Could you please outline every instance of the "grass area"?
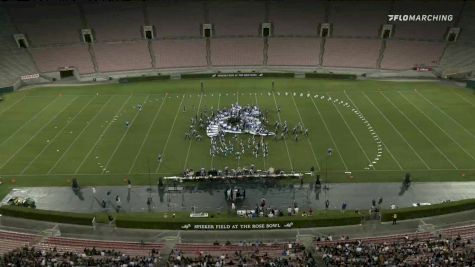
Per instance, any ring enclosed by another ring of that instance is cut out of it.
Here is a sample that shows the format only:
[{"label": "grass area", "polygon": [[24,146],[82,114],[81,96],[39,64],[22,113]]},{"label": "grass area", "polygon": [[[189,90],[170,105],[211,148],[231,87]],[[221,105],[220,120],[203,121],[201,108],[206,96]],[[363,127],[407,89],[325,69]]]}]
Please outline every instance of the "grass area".
[{"label": "grass area", "polygon": [[[0,175],[1,179],[0,192],[2,196],[13,186],[58,186],[69,185],[72,178],[77,177],[81,185],[122,185],[126,176],[136,184],[148,184],[148,172],[155,182],[159,176],[180,174],[185,168],[232,168],[254,165],[259,169],[276,168],[307,172],[312,166],[323,175],[327,169],[329,182],[378,182],[401,181],[405,172],[411,172],[414,181],[475,181],[475,121],[472,117],[475,107],[475,97],[470,90],[428,82],[400,82],[249,78],[245,79],[216,79],[204,80],[205,92],[202,96],[199,91],[201,80],[161,81],[76,87],[62,87],[40,88],[8,94],[0,104]],[[205,109],[229,107],[237,102],[242,105],[255,104],[269,112],[269,121],[286,120],[291,128],[300,121],[310,130],[309,138],[302,136],[297,143],[292,138],[285,141],[268,138],[269,158],[256,158],[248,151],[239,159],[219,156],[213,159],[209,154],[210,143],[206,136],[201,142],[184,140],[185,130],[189,127],[191,116]],[[157,153],[163,153],[163,163],[157,163]],[[327,157],[326,152],[329,147],[333,148],[333,156]],[[272,80],[276,80],[274,94],[270,89]],[[144,104],[141,113],[134,107],[139,104]],[[131,126],[126,129],[124,121],[129,121]],[[276,111],[276,106],[281,107],[280,115]],[[352,175],[345,175],[345,171],[351,171]]]}]

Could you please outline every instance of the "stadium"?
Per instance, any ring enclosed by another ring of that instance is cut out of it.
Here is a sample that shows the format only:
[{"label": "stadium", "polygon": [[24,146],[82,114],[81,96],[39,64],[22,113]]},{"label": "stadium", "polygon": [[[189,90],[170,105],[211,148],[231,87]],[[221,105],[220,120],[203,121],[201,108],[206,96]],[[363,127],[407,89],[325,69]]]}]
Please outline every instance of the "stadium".
[{"label": "stadium", "polygon": [[475,266],[475,120],[471,117],[475,111],[475,1],[394,1],[272,0],[200,1],[161,1],[3,1],[0,8],[0,266]]}]

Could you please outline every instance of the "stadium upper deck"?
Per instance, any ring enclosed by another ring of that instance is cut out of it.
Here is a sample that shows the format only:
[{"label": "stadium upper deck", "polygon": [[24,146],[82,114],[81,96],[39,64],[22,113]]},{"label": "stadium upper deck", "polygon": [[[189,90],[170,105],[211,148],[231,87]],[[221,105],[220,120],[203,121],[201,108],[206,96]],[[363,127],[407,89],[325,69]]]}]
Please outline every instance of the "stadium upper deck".
[{"label": "stadium upper deck", "polygon": [[[1,41],[0,56],[3,60],[0,65],[1,85],[10,85],[22,75],[36,73],[58,73],[59,69],[67,67],[74,69],[78,75],[114,72],[166,69],[248,66],[263,67],[285,66],[365,68],[376,69],[405,70],[420,66],[429,66],[452,72],[469,72],[475,70],[475,62],[466,59],[465,50],[470,55],[475,53],[475,22],[475,3],[460,1],[441,2],[435,1],[413,3],[409,1],[369,1],[356,3],[348,1],[292,1],[184,2],[167,2],[99,3],[3,3],[0,10]],[[453,14],[454,20],[446,22],[388,22],[388,14],[412,14]],[[28,48],[18,48],[13,38],[14,34],[24,34]],[[461,30],[456,42],[446,41],[449,29]],[[381,38],[381,29],[386,23],[392,27],[389,38]],[[82,33],[83,28],[91,31],[92,43],[85,42]],[[270,25],[269,36],[263,36],[263,23]],[[152,26],[150,40],[146,36],[143,26]],[[329,35],[323,37],[320,30],[329,25]],[[203,36],[203,28],[212,28],[209,38]]]}]

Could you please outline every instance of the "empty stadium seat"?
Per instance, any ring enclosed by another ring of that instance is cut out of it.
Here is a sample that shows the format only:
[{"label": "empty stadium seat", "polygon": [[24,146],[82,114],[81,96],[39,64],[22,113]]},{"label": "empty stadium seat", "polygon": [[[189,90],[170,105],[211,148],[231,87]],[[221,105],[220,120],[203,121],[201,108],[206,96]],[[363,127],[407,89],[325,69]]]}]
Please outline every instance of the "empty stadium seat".
[{"label": "empty stadium seat", "polygon": [[255,65],[262,65],[263,61],[263,50],[264,44],[262,38],[228,38],[224,39],[211,39],[211,60],[213,65],[218,66],[232,66]]},{"label": "empty stadium seat", "polygon": [[159,68],[172,68],[207,66],[206,53],[206,44],[204,39],[190,39],[182,40],[176,39],[174,40],[160,40],[153,43],[154,51],[157,62]]},{"label": "empty stadium seat", "polygon": [[406,69],[411,69],[415,66],[421,65],[430,66],[437,66],[445,45],[445,43],[439,42],[410,41],[396,40],[392,40],[387,42],[387,44],[381,64],[381,69],[397,69],[401,70]]},{"label": "empty stadium seat", "polygon": [[86,74],[93,73],[94,69],[92,61],[86,45],[79,44],[73,45],[51,47],[33,48],[30,50],[33,57],[41,73],[42,72],[54,72],[61,68],[68,67],[74,67],[81,74]]},{"label": "empty stadium seat", "polygon": [[319,65],[320,44],[321,38],[269,38],[268,45],[268,52],[267,54],[268,58],[267,65],[310,66],[314,66]]},{"label": "empty stadium seat", "polygon": [[105,43],[98,43],[94,45],[94,50],[99,70],[103,72],[134,70],[143,70],[152,68],[150,53],[146,41],[137,41],[133,42]]},{"label": "empty stadium seat", "polygon": [[198,3],[190,2],[166,2],[164,3],[156,1],[158,2],[149,2],[147,9],[149,21],[149,25],[154,25],[156,29],[156,37],[197,37],[201,36],[201,24],[204,23],[204,14],[203,3],[199,2]]},{"label": "empty stadium seat", "polygon": [[367,39],[342,39],[332,38],[326,40],[325,47],[325,52],[323,58],[323,66],[340,67],[349,67],[372,68],[376,68],[377,60],[379,56],[379,50],[381,46],[381,40]]},{"label": "empty stadium seat", "polygon": [[261,23],[264,22],[265,13],[264,8],[264,2],[240,1],[212,1],[208,3],[209,15],[209,20],[214,26],[216,36],[259,36],[260,34]]},{"label": "empty stadium seat", "polygon": [[318,36],[318,27],[321,22],[324,22],[324,15],[325,7],[323,2],[315,1],[273,1],[269,3],[269,19],[272,24],[274,36]]}]

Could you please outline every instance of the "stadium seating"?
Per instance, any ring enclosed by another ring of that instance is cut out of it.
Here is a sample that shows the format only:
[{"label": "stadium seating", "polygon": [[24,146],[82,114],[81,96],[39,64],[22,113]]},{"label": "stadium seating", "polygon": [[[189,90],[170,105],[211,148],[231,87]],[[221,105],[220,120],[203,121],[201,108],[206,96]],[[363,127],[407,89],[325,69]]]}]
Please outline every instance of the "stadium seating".
[{"label": "stadium seating", "polygon": [[475,72],[475,47],[473,44],[460,42],[456,42],[448,45],[441,60],[440,64],[445,73],[454,73],[471,72]]},{"label": "stadium seating", "polygon": [[2,255],[15,249],[21,247],[26,246],[30,246],[36,240],[38,240],[39,236],[30,234],[21,233],[6,231],[0,231],[0,255]]},{"label": "stadium seating", "polygon": [[464,41],[475,42],[475,2],[466,1],[460,22],[461,32],[459,39],[460,41]]},{"label": "stadium seating", "polygon": [[274,36],[318,36],[318,27],[320,23],[324,21],[324,13],[325,7],[323,2],[315,1],[271,1],[269,4],[269,19],[272,24]]},{"label": "stadium seating", "polygon": [[32,59],[27,50],[18,48],[14,40],[13,35],[16,31],[9,18],[4,8],[0,6],[0,75],[0,88],[11,86],[14,82],[18,80],[21,75],[33,74],[38,73]]},{"label": "stadium seating", "polygon": [[415,66],[421,65],[430,66],[435,66],[439,64],[439,60],[442,54],[445,44],[446,43],[436,42],[412,41],[395,40],[387,41],[387,44],[381,64],[381,69],[411,69]]},{"label": "stadium seating", "polygon": [[156,37],[197,37],[201,36],[201,24],[204,23],[204,12],[202,3],[184,2],[177,4],[173,2],[157,3],[149,2],[147,10],[148,14],[149,24],[156,26]]},{"label": "stadium seating", "polygon": [[323,58],[323,66],[340,67],[349,67],[372,68],[376,68],[377,60],[379,56],[379,50],[381,46],[381,40],[363,39],[342,39],[332,38],[326,40],[325,47],[325,52]]},{"label": "stadium seating", "polygon": [[212,1],[208,3],[209,15],[209,21],[212,23],[215,30],[214,34],[217,36],[259,36],[260,34],[261,23],[264,22],[265,11],[264,10],[264,2],[256,1],[257,2],[235,1]]},{"label": "stadium seating", "polygon": [[[394,34],[394,38],[399,38],[419,40],[443,40],[445,34],[448,28],[453,25],[455,21],[449,22],[395,22]],[[396,1],[392,13],[395,14],[450,14],[454,15],[454,20],[456,19],[464,2],[458,1],[443,1],[439,2],[435,1]]]},{"label": "stadium seating", "polygon": [[356,4],[352,1],[336,1],[332,3],[329,15],[329,22],[331,22],[333,27],[333,36],[338,37],[375,37],[379,36],[379,32],[382,24],[384,24],[386,20],[390,5],[390,1],[366,1]]},{"label": "stadium seating", "polygon": [[153,43],[153,48],[157,62],[159,68],[173,68],[207,66],[206,53],[206,44],[204,39],[187,39],[185,40],[175,39],[173,40],[160,40]]},{"label": "stadium seating", "polygon": [[10,86],[16,81],[23,75],[34,74],[38,73],[34,65],[34,63],[31,57],[26,50],[22,49],[13,49],[9,50],[0,50],[0,87],[4,87]]},{"label": "stadium seating", "polygon": [[150,53],[146,41],[137,41],[133,42],[103,43],[98,43],[94,45],[94,50],[99,70],[99,71],[104,72],[150,69],[152,67]]},{"label": "stadium seating", "polygon": [[145,256],[149,255],[151,250],[160,251],[164,248],[162,243],[151,243],[143,244],[135,242],[113,241],[104,241],[98,240],[82,239],[58,237],[49,237],[37,245],[37,247],[44,249],[56,248],[59,252],[65,252],[69,251],[78,253],[82,253],[84,250],[84,248],[95,248],[101,250],[114,250],[119,251],[128,255],[135,256]]},{"label": "stadium seating", "polygon": [[12,19],[20,32],[25,34],[29,40],[31,46],[39,46],[53,44],[67,44],[78,43],[80,40],[81,21],[79,11],[75,4],[59,4],[51,5],[39,4],[35,6],[30,4],[23,7],[16,7],[9,10]]},{"label": "stadium seating", "polygon": [[268,45],[268,58],[267,65],[296,66],[314,66],[319,65],[320,44],[321,38],[269,38]]},{"label": "stadium seating", "polygon": [[230,66],[253,65],[262,65],[263,61],[263,49],[264,43],[262,38],[228,38],[226,39],[211,39],[211,61],[214,66]]},{"label": "stadium seating", "polygon": [[84,10],[88,26],[94,30],[95,38],[99,41],[114,41],[123,40],[142,39],[142,26],[145,25],[143,12],[142,3],[138,2],[129,2],[126,6],[120,2],[113,3],[111,2],[91,2],[88,4],[84,4]]},{"label": "stadium seating", "polygon": [[59,68],[68,67],[73,67],[77,69],[80,74],[86,74],[93,73],[94,69],[92,61],[86,45],[76,44],[78,45],[58,46],[52,47],[34,48],[30,49],[32,56],[36,63],[40,72],[51,72],[58,71]]}]

